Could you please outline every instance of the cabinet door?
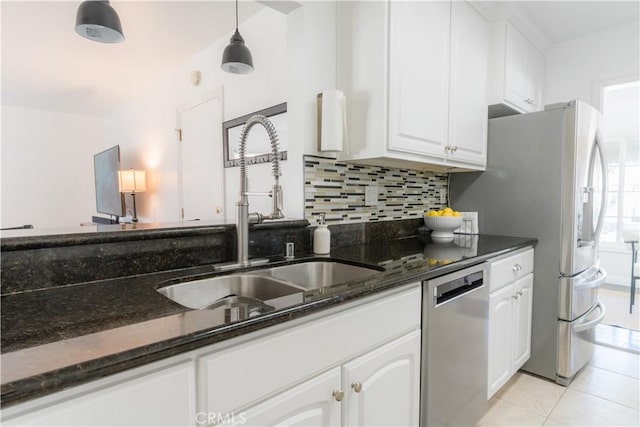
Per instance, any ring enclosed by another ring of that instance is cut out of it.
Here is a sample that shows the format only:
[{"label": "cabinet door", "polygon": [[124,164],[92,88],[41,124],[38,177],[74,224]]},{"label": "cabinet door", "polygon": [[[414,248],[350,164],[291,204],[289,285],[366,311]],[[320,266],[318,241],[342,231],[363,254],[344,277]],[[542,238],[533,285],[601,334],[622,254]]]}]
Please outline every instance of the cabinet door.
[{"label": "cabinet door", "polygon": [[487,129],[488,81],[489,55],[491,30],[489,22],[476,11],[471,5],[463,1],[452,1],[451,77],[449,133],[449,145],[453,148],[447,152],[452,160],[456,160],[484,165],[486,161]]},{"label": "cabinet door", "polygon": [[513,25],[507,24],[506,29],[505,52],[505,99],[519,107],[524,111],[529,111],[530,105],[526,101],[529,97],[529,88],[530,86],[527,67],[528,63],[529,42]]},{"label": "cabinet door", "polygon": [[530,43],[528,53],[528,82],[529,86],[528,91],[528,95],[531,101],[530,107],[530,111],[539,111],[543,109],[542,95],[544,79],[544,67],[545,67],[543,54],[534,46]]},{"label": "cabinet door", "polygon": [[365,426],[369,425],[388,426],[417,426],[419,417],[420,371],[420,356],[421,334],[419,329],[370,352],[344,365],[343,370],[343,387],[345,394],[343,413],[343,426]]},{"label": "cabinet door", "polygon": [[515,282],[513,286],[513,290],[516,296],[514,307],[514,341],[513,372],[517,371],[530,357],[531,343],[532,307],[533,274],[530,274]]},{"label": "cabinet door", "polygon": [[389,149],[406,153],[432,155],[443,158],[445,154],[444,148],[448,138],[448,114],[450,22],[450,2],[430,1],[428,2],[390,2],[390,63],[389,86]]},{"label": "cabinet door", "polygon": [[341,403],[331,394],[335,391],[340,391],[341,381],[340,367],[336,367],[327,372],[279,394],[253,407],[234,413],[236,423],[232,421],[228,425],[267,426],[339,426],[341,417]]},{"label": "cabinet door", "polygon": [[196,413],[195,408],[195,391],[194,370],[192,362],[187,362],[119,383],[33,411],[26,415],[11,419],[3,419],[2,425],[27,426],[163,426],[194,425]]},{"label": "cabinet door", "polygon": [[488,379],[488,398],[492,397],[494,393],[508,381],[512,374],[512,360],[513,312],[513,306],[514,292],[513,285],[508,285],[490,295],[489,308]]}]

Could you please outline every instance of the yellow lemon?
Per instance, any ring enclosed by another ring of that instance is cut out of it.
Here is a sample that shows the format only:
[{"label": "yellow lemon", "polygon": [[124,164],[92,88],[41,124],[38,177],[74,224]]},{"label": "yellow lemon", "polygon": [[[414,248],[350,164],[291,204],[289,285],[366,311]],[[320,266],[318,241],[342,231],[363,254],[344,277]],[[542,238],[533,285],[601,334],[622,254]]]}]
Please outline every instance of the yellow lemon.
[{"label": "yellow lemon", "polygon": [[458,211],[454,211],[453,214],[453,216],[458,217],[462,216],[462,213]]}]

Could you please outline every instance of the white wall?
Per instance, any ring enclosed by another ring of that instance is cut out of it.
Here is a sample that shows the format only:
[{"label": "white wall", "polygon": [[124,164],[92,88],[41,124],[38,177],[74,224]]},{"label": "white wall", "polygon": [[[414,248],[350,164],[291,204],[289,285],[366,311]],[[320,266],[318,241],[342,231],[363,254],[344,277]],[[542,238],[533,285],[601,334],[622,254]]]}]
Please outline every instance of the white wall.
[{"label": "white wall", "polygon": [[602,82],[632,76],[638,76],[640,69],[639,63],[640,41],[639,27],[637,22],[632,24],[578,38],[565,41],[552,46],[546,53],[546,61],[544,99],[545,104],[567,101],[573,99],[580,99],[600,108],[597,90],[594,95],[594,88]]},{"label": "white wall", "polygon": [[[149,170],[150,191],[138,197],[138,215],[142,221],[154,221],[161,222],[178,220],[177,154],[175,127],[176,108],[196,101],[221,85],[224,95],[224,121],[284,102],[288,102],[288,160],[282,163],[282,184],[284,196],[284,212],[287,218],[304,218],[304,181],[303,154],[316,154],[316,96],[321,90],[335,88],[335,46],[335,3],[309,1],[286,16],[267,8],[240,26],[240,31],[253,55],[255,71],[247,75],[234,75],[222,72],[219,63],[224,48],[228,43],[228,38],[224,38],[197,55],[169,76],[157,87],[142,98],[134,101],[113,114],[108,121],[108,141],[112,144],[120,144],[122,148],[123,167],[139,167]],[[235,202],[239,199],[239,168],[224,168],[226,218],[233,222]],[[270,191],[272,181],[270,164],[248,166],[250,191]],[[271,201],[266,197],[251,197],[249,210],[264,213],[270,213]],[[202,72],[202,83],[197,88],[190,84],[189,76],[194,69]]]},{"label": "white wall", "polygon": [[30,224],[38,228],[54,228],[78,226],[83,222],[91,222],[91,216],[96,214],[93,168],[93,155],[109,147],[105,138],[105,120],[97,117],[45,111],[8,106],[2,106],[1,155],[1,224],[2,228]]},{"label": "white wall", "polygon": [[[224,121],[286,101],[286,16],[267,8],[260,12],[240,26],[240,31],[252,53],[255,71],[247,75],[235,75],[223,72],[220,68],[222,52],[228,43],[230,35],[218,41],[178,68],[144,96],[135,100],[112,114],[108,119],[108,143],[122,145],[122,167],[140,167],[148,170],[150,191],[137,197],[138,213],[141,221],[167,222],[179,220],[177,144],[176,133],[176,109],[198,101],[219,87],[223,88]],[[234,215],[233,207],[238,197],[239,168],[223,169],[222,165],[211,164],[211,168],[219,168],[227,184],[227,201],[226,217],[232,219]],[[249,168],[254,190],[270,190],[269,171],[262,165]],[[200,86],[193,86],[190,82],[191,73],[197,70],[201,72],[202,80]],[[286,177],[289,163],[284,161],[283,173]],[[257,200],[250,200],[254,210]]]},{"label": "white wall", "polygon": [[[231,34],[219,40],[168,75],[144,95],[119,108],[104,119],[5,107],[2,114],[2,227],[31,223],[39,228],[76,226],[96,215],[92,160],[94,154],[116,144],[121,146],[122,168],[145,168],[148,172],[148,191],[137,197],[138,215],[143,222],[171,222],[179,220],[176,109],[195,102],[222,87],[224,116],[227,120],[288,101],[289,130],[288,159],[282,166],[285,215],[290,218],[304,218],[304,180],[303,154],[316,154],[316,95],[323,90],[335,88],[336,74],[335,2],[303,1],[302,6],[286,15],[267,7],[239,27],[253,56],[255,71],[247,76],[224,73],[220,68],[220,59]],[[239,168],[219,168],[226,185],[226,217],[232,222],[239,189]],[[272,182],[270,164],[249,166],[250,190],[269,191]],[[27,168],[39,171],[35,176],[48,175],[52,180],[25,180],[19,189],[11,183]],[[270,212],[270,198],[254,197],[250,199],[251,211]],[[202,83],[196,87],[190,83],[191,73],[196,70],[202,73]],[[60,212],[51,216],[51,206]],[[56,141],[45,144],[41,141]]]}]

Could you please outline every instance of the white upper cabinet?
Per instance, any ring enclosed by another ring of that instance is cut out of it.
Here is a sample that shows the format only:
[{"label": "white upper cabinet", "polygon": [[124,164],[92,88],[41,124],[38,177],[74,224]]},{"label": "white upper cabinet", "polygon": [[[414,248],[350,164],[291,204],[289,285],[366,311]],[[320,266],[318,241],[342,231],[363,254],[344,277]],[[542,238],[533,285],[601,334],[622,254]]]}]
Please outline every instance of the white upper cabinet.
[{"label": "white upper cabinet", "polygon": [[491,31],[487,20],[482,16],[467,2],[455,1],[452,4],[451,53],[449,126],[449,146],[446,152],[451,160],[464,161],[484,166],[486,162],[487,130],[488,125],[487,114],[490,47]]},{"label": "white upper cabinet", "polygon": [[542,98],[542,89],[544,77],[544,56],[516,27],[506,20],[501,20],[495,23],[493,34],[492,86],[490,104],[505,104],[522,113],[542,110],[543,105]]},{"label": "white upper cabinet", "polygon": [[416,2],[406,1],[360,2],[338,2],[338,61],[337,86],[347,94],[347,110],[349,137],[347,149],[340,156],[341,160],[372,164],[416,168],[440,171],[483,170],[486,162],[486,146],[489,50],[491,41],[491,28],[489,23],[470,3],[443,1]]},{"label": "white upper cabinet", "polygon": [[433,2],[402,2],[390,3],[391,26],[390,31],[390,79],[389,102],[389,134],[388,149],[402,152],[442,157],[445,155],[444,148],[448,141],[450,36],[450,3],[437,1]]}]

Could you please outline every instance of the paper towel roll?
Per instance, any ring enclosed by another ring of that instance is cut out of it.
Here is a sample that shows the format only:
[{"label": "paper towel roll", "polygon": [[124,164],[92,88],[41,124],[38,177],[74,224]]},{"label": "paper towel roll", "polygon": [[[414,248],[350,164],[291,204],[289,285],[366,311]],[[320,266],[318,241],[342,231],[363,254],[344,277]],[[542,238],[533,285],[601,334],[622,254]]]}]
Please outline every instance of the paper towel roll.
[{"label": "paper towel roll", "polygon": [[346,142],[346,98],[343,92],[338,90],[325,90],[319,96],[319,121],[318,125],[319,133],[319,151],[342,151]]}]

